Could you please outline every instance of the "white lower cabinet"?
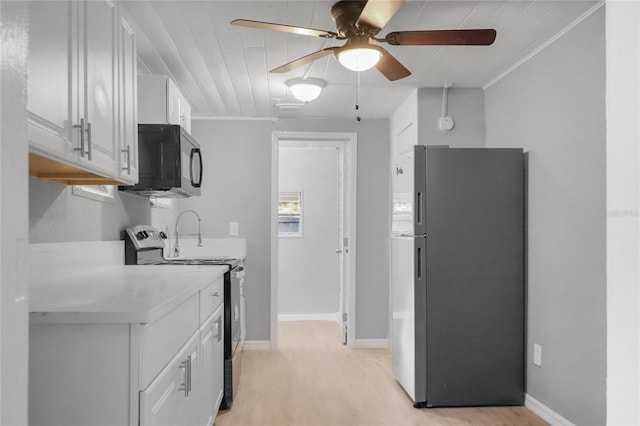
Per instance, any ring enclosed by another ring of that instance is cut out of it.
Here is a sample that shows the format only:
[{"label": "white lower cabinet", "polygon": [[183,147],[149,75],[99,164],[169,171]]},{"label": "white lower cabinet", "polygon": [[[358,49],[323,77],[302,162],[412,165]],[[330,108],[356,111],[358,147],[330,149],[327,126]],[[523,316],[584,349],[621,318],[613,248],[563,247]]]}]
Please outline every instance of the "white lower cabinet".
[{"label": "white lower cabinet", "polygon": [[198,425],[205,425],[198,422],[196,418],[199,394],[198,383],[200,362],[199,351],[200,335],[198,331],[188,342],[151,384],[144,391],[140,392],[140,425],[151,426]]},{"label": "white lower cabinet", "polygon": [[223,398],[224,386],[224,355],[223,308],[221,304],[212,316],[206,320],[200,330],[201,341],[200,366],[201,389],[200,408],[201,418],[197,424],[211,426],[214,421]]},{"label": "white lower cabinet", "polygon": [[163,316],[148,324],[106,321],[104,316],[88,314],[82,321],[74,317],[61,315],[57,321],[42,313],[31,313],[29,368],[29,425],[102,426],[212,426],[222,398],[224,382],[223,307],[222,299],[223,281],[221,276],[202,290],[197,291]]}]

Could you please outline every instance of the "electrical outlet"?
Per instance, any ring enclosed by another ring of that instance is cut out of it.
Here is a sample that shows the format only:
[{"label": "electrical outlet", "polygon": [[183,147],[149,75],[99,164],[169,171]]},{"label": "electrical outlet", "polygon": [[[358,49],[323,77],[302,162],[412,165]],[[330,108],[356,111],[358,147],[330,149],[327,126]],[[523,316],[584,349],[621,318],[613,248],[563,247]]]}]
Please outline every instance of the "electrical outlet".
[{"label": "electrical outlet", "polygon": [[230,226],[229,230],[230,236],[238,236],[239,234],[239,226],[237,222],[230,222]]},{"label": "electrical outlet", "polygon": [[541,345],[538,344],[534,344],[534,348],[533,361],[534,365],[541,367],[542,363],[541,356],[542,358],[542,350]]}]

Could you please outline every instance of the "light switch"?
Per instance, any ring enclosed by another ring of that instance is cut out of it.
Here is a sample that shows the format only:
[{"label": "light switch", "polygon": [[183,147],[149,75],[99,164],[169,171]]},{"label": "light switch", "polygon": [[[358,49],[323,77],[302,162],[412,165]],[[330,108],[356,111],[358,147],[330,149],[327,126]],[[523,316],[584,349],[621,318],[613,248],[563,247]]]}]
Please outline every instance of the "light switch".
[{"label": "light switch", "polygon": [[239,227],[237,222],[230,222],[230,226],[229,230],[230,236],[238,236],[239,234]]}]

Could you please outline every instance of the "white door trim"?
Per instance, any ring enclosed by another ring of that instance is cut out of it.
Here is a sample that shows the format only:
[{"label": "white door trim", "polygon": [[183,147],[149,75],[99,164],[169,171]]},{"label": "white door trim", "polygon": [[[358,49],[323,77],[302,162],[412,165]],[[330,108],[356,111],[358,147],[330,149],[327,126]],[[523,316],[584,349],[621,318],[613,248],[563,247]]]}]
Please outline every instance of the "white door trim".
[{"label": "white door trim", "polygon": [[347,346],[355,347],[355,339],[356,331],[355,326],[356,304],[355,296],[356,274],[356,211],[357,189],[357,133],[317,132],[272,132],[272,165],[271,188],[271,252],[270,307],[271,311],[270,318],[270,342],[272,350],[277,348],[278,296],[278,216],[277,212],[279,163],[279,149],[281,142],[300,141],[316,141],[323,140],[329,142],[345,142],[348,167],[346,179],[347,185],[347,203],[346,207],[349,217],[349,226],[345,233],[349,240],[349,254],[347,262],[346,299],[348,316],[347,321],[348,333]]}]

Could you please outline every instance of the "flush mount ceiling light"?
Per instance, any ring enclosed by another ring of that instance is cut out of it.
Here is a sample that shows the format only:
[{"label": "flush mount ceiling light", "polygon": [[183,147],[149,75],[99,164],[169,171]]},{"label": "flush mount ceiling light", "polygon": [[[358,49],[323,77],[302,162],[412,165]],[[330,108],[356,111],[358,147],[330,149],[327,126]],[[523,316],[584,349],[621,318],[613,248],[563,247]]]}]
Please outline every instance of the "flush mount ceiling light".
[{"label": "flush mount ceiling light", "polygon": [[344,48],[337,50],[335,54],[339,62],[345,67],[350,70],[358,72],[370,69],[378,63],[382,57],[382,50],[379,46],[369,43],[365,40],[364,42],[360,41],[356,43],[348,42]]},{"label": "flush mount ceiling light", "polygon": [[286,81],[286,84],[290,89],[295,98],[303,102],[309,102],[316,99],[320,94],[322,90],[326,85],[326,81],[313,78],[302,79],[304,78],[297,78]]}]

